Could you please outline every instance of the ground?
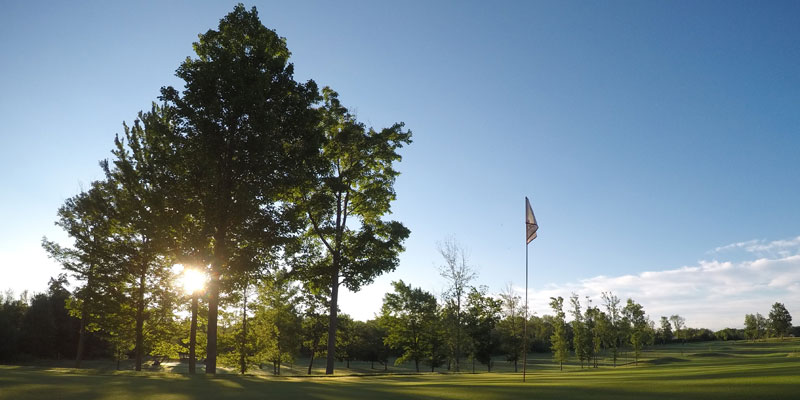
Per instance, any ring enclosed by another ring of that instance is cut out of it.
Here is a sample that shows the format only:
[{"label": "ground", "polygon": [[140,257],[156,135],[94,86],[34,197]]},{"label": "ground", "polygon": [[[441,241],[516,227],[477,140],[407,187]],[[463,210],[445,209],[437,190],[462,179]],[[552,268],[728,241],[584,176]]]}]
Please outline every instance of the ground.
[{"label": "ground", "polygon": [[585,368],[569,363],[562,372],[545,354],[533,355],[526,383],[521,382],[521,373],[513,373],[514,366],[498,359],[495,372],[487,373],[484,366],[476,366],[477,373],[438,373],[408,374],[405,366],[390,368],[390,375],[365,375],[360,373],[372,370],[369,364],[355,363],[350,371],[340,366],[336,377],[292,375],[304,369],[298,365],[286,369],[280,378],[261,373],[241,376],[230,373],[211,378],[201,375],[191,376],[178,372],[185,366],[167,367],[167,371],[115,371],[110,364],[88,363],[91,368],[78,370],[58,367],[34,366],[0,366],[0,399],[154,399],[158,400],[302,398],[307,399],[372,399],[438,398],[445,399],[496,399],[516,397],[538,399],[643,399],[711,399],[780,399],[797,398],[800,394],[800,340],[760,342],[714,342],[654,347],[645,353],[638,365],[630,363],[616,367]]}]

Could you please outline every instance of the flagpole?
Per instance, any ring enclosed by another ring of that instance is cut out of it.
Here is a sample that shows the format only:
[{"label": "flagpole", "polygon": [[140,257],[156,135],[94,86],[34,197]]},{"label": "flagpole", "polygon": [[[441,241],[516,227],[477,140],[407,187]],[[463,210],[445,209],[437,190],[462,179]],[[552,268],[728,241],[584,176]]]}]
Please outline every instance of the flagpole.
[{"label": "flagpole", "polygon": [[538,225],[534,214],[530,204],[529,199],[525,196],[526,206],[526,214],[525,218],[526,226],[526,238],[525,253],[526,257],[525,286],[525,305],[523,337],[523,382],[526,382],[527,362],[527,353],[528,349],[527,345],[528,305],[528,261],[529,263],[528,247],[529,243],[537,237],[536,233],[538,229]]},{"label": "flagpole", "polygon": [[527,381],[526,380],[527,354],[527,328],[528,320],[527,322],[528,310],[528,245],[527,241],[525,246],[526,250],[526,266],[525,289],[525,314],[523,323],[524,328],[523,349],[523,382]]}]

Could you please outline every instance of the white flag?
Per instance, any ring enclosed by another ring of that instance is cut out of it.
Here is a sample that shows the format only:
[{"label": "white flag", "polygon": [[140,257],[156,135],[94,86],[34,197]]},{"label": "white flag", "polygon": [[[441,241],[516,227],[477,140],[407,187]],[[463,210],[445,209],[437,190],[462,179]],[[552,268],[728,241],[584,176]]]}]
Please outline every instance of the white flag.
[{"label": "white flag", "polygon": [[525,198],[526,204],[526,245],[537,237],[538,225],[534,214],[529,201],[527,197]]}]

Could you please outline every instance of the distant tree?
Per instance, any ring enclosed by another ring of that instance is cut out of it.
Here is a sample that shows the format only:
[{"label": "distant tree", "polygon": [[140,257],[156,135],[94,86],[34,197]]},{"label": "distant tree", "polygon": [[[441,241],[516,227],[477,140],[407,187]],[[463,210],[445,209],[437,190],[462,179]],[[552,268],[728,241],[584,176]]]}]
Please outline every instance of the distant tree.
[{"label": "distant tree", "polygon": [[301,273],[303,280],[325,280],[330,292],[328,349],[326,374],[333,374],[336,339],[336,332],[339,286],[343,285],[351,291],[358,291],[363,285],[371,283],[377,276],[395,269],[398,263],[398,254],[403,251],[402,243],[411,232],[398,221],[382,221],[382,217],[390,212],[391,201],[395,199],[394,182],[399,173],[392,164],[402,159],[397,150],[411,142],[411,132],[403,129],[402,122],[378,131],[367,128],[342,106],[335,91],[325,87],[323,91],[324,103],[320,110],[324,141],[319,157],[318,173],[304,185],[297,186],[293,199],[308,217],[309,235],[322,243],[326,254],[324,258]]},{"label": "distant tree", "polygon": [[21,322],[21,335],[20,339],[19,350],[23,353],[39,357],[49,358],[54,357],[55,353],[56,327],[55,320],[50,303],[50,299],[47,294],[41,293],[33,296]]},{"label": "distant tree", "polygon": [[470,288],[469,283],[478,276],[469,263],[466,250],[452,237],[438,244],[438,250],[444,260],[444,264],[439,269],[440,274],[447,282],[448,286],[443,295],[444,297],[446,313],[452,320],[448,322],[449,330],[448,338],[451,343],[451,356],[455,364],[455,372],[460,371],[460,359],[463,343],[463,307]]},{"label": "distant tree", "polygon": [[67,302],[71,294],[67,288],[68,284],[67,274],[61,272],[58,276],[49,280],[47,292],[55,326],[54,341],[55,351],[54,358],[59,359],[67,357],[74,357],[74,353],[77,342],[77,333],[80,321],[70,315],[66,307]]},{"label": "distant tree", "polygon": [[576,357],[578,358],[582,369],[585,360],[588,363],[592,349],[591,335],[587,327],[581,307],[578,295],[573,293],[570,298],[571,309],[570,312],[573,318],[572,324],[573,338],[573,347]]},{"label": "distant tree", "polygon": [[598,356],[604,347],[605,340],[603,339],[607,336],[606,332],[609,328],[610,323],[606,314],[601,311],[596,307],[588,307],[585,314],[585,320],[591,336],[592,352],[594,363],[594,367],[597,368],[598,364]]},{"label": "distant tree", "polygon": [[528,321],[528,342],[530,346],[529,351],[538,352],[550,352],[552,348],[551,338],[554,332],[555,320],[554,322],[555,317],[548,315],[539,316],[531,315]]},{"label": "distant tree", "polygon": [[12,360],[19,354],[19,343],[23,332],[23,321],[29,305],[28,303],[27,292],[24,292],[17,300],[9,289],[4,295],[0,293],[0,360]]},{"label": "distant tree", "polygon": [[744,324],[745,326],[744,331],[746,339],[752,340],[754,341],[759,338],[759,331],[758,320],[755,314],[746,314]]},{"label": "distant tree", "polygon": [[446,319],[443,317],[442,308],[438,306],[435,318],[428,321],[428,341],[430,345],[430,350],[429,357],[423,362],[431,367],[431,372],[435,372],[435,369],[441,367],[447,363],[448,357],[447,334]]},{"label": "distant tree", "polygon": [[792,326],[792,318],[789,312],[782,303],[778,302],[774,303],[770,312],[769,313],[769,320],[770,330],[777,336],[782,338],[788,334]]},{"label": "distant tree", "polygon": [[258,295],[253,323],[255,335],[264,343],[258,348],[259,354],[258,358],[272,363],[274,375],[280,375],[282,363],[291,359],[296,353],[300,345],[300,332],[302,328],[302,321],[299,315],[298,308],[297,288],[289,281],[283,278],[283,274],[276,274],[271,278],[262,280],[262,284],[258,288]]},{"label": "distant tree", "polygon": [[768,320],[764,316],[759,313],[756,313],[757,338],[767,338]]},{"label": "distant tree", "polygon": [[388,345],[402,352],[401,356],[394,362],[399,365],[404,362],[413,361],[417,372],[420,371],[419,364],[430,356],[431,352],[430,331],[430,321],[436,318],[437,306],[435,296],[419,288],[413,288],[402,281],[396,281],[392,283],[394,291],[386,294],[383,301],[381,320],[387,332],[385,340]]},{"label": "distant tree", "polygon": [[553,320],[553,334],[551,337],[551,341],[554,360],[559,363],[561,371],[563,369],[563,363],[567,361],[569,356],[569,342],[567,334],[567,328],[565,320],[565,314],[563,310],[563,298],[559,296],[556,298],[551,297],[550,306],[555,314]]},{"label": "distant tree", "polygon": [[346,368],[350,369],[350,362],[357,358],[358,344],[359,339],[356,334],[358,330],[357,325],[363,322],[354,320],[347,314],[342,313],[338,315],[336,357],[340,361],[346,361]]},{"label": "distant tree", "polygon": [[730,340],[739,340],[747,338],[743,334],[744,331],[731,328],[726,328],[715,332],[715,339],[725,341]]},{"label": "distant tree", "polygon": [[492,366],[491,356],[496,352],[499,347],[499,342],[495,333],[495,328],[501,317],[502,306],[502,302],[487,295],[487,288],[483,286],[479,288],[472,288],[469,293],[467,298],[465,318],[465,324],[467,333],[471,341],[472,355],[474,359],[487,366],[489,372],[491,372]]},{"label": "distant tree", "polygon": [[[218,346],[219,360],[222,364],[236,370],[241,374],[245,374],[250,367],[256,364],[261,368],[264,363],[268,361],[270,346],[272,342],[274,325],[269,322],[269,329],[258,329],[263,327],[263,313],[258,313],[265,307],[258,295],[260,290],[265,290],[251,283],[256,278],[244,273],[228,292],[227,296],[223,300],[227,306],[225,312],[221,314],[226,323],[222,324],[225,329]],[[193,307],[196,296],[193,296]],[[274,282],[270,281],[266,285],[270,285]]]},{"label": "distant tree", "polygon": [[323,343],[327,336],[328,328],[328,315],[326,311],[327,307],[327,295],[323,293],[316,293],[312,290],[306,290],[304,294],[299,298],[302,319],[301,330],[302,345],[309,351],[309,362],[307,374],[311,376],[314,360],[325,354],[325,349]]},{"label": "distant tree", "polygon": [[615,368],[619,355],[619,347],[621,343],[622,331],[622,319],[620,305],[620,301],[618,297],[609,292],[603,292],[602,297],[606,310],[607,324],[604,328],[606,347],[610,349],[612,353],[613,364]]},{"label": "distant tree", "polygon": [[501,349],[506,356],[506,360],[514,362],[514,371],[518,372],[518,362],[522,356],[523,346],[523,329],[524,319],[520,296],[515,293],[510,283],[499,296],[502,302],[503,314],[503,318],[498,324],[498,328],[500,335]]},{"label": "distant tree", "polygon": [[668,318],[673,325],[674,329],[674,335],[679,339],[685,344],[686,340],[686,336],[684,331],[685,323],[685,319],[679,315],[673,315]]},{"label": "distant tree", "polygon": [[356,325],[356,335],[359,341],[357,358],[371,363],[371,369],[375,368],[374,363],[377,362],[383,365],[386,371],[388,367],[388,362],[389,348],[384,342],[386,332],[379,319],[373,319]]},{"label": "distant tree", "polygon": [[638,365],[638,359],[640,356],[644,345],[650,341],[650,328],[643,307],[629,298],[623,310],[623,314],[628,321],[630,321],[631,327],[630,342],[633,348],[635,365]]},{"label": "distant tree", "polygon": [[661,316],[660,323],[659,336],[661,340],[662,344],[666,344],[672,340],[673,333],[672,330],[672,326],[669,319],[665,316]]}]

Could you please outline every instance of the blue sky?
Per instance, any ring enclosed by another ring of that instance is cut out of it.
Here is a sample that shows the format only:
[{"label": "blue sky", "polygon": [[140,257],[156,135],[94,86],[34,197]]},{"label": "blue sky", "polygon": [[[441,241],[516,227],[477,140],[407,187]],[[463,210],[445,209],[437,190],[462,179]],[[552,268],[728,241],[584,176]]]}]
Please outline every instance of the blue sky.
[{"label": "blue sky", "polygon": [[[529,196],[540,224],[539,238],[530,245],[533,310],[544,314],[547,296],[577,293],[594,297],[604,289],[640,301],[653,319],[676,312],[686,316],[690,326],[741,326],[744,313],[767,312],[772,302],[783,301],[791,313],[800,313],[800,252],[800,73],[800,2],[503,2],[411,2],[255,2],[263,23],[287,38],[298,80],[311,79],[334,88],[364,123],[379,127],[403,120],[414,133],[414,144],[404,149],[393,216],[413,230],[399,268],[356,295],[344,295],[343,310],[366,319],[376,310],[391,280],[401,279],[437,293],[445,286],[435,270],[442,263],[435,244],[453,235],[470,253],[481,284],[498,293],[507,282],[524,288],[523,196]],[[42,236],[67,240],[53,224],[58,206],[102,174],[96,162],[108,157],[114,135],[155,99],[162,85],[180,85],[173,72],[191,50],[197,34],[215,27],[234,2],[91,2],[52,4],[6,1],[0,14],[0,221],[0,289],[41,291],[59,269],[38,246]],[[653,295],[669,287],[674,295]]]}]

